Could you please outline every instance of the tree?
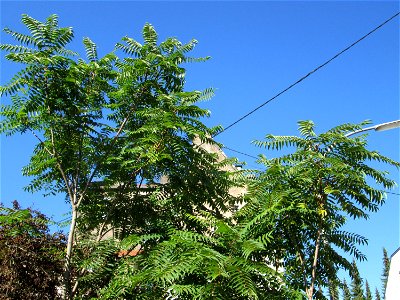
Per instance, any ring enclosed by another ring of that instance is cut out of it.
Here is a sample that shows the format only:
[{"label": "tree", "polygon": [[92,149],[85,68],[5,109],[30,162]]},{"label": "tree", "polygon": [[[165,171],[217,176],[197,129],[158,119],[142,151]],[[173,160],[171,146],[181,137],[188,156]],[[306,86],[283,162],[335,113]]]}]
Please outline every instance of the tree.
[{"label": "tree", "polygon": [[376,287],[375,292],[375,300],[381,300],[381,297],[378,289]]},{"label": "tree", "polygon": [[343,292],[343,300],[352,300],[351,293],[346,281],[345,279],[343,282],[342,290]]},{"label": "tree", "polygon": [[60,278],[62,274],[63,266],[63,251],[65,248],[65,237],[60,233],[49,234],[48,218],[36,210],[28,209],[21,209],[17,201],[13,201],[13,208],[0,207],[0,299],[4,300],[19,299],[59,299],[58,289],[61,284]]},{"label": "tree", "polygon": [[249,194],[243,215],[254,227],[254,237],[268,233],[274,236],[273,257],[275,262],[283,262],[287,279],[294,287],[303,288],[307,295],[308,299],[312,299],[317,287],[327,287],[329,280],[337,280],[337,270],[341,268],[351,270],[351,263],[335,250],[340,249],[363,261],[366,257],[358,250],[357,245],[367,243],[366,237],[341,230],[348,217],[357,218],[368,218],[368,213],[377,211],[384,202],[384,192],[368,184],[367,177],[371,178],[386,189],[394,186],[394,182],[387,177],[385,172],[376,170],[367,165],[367,161],[378,161],[399,167],[398,163],[373,151],[367,150],[365,135],[349,138],[345,134],[361,128],[366,122],[356,125],[344,124],[318,135],[314,131],[314,124],[310,121],[299,121],[299,129],[302,137],[267,135],[266,141],[255,141],[256,145],[267,149],[280,150],[287,146],[296,148],[294,153],[271,159],[261,156],[260,161],[266,166],[266,171],[260,173],[254,182],[249,187]]},{"label": "tree", "polygon": [[[120,229],[120,240],[132,234],[144,235],[154,233],[160,234],[161,238],[149,246],[162,242],[170,228],[196,230],[187,215],[204,209],[220,219],[236,200],[227,193],[232,183],[229,173],[220,169],[230,161],[219,161],[216,156],[194,145],[192,141],[197,138],[203,143],[215,144],[211,138],[220,128],[207,128],[198,118],[209,116],[209,112],[196,106],[196,102],[210,98],[213,90],[184,92],[185,69],[180,65],[194,61],[203,61],[208,58],[192,58],[185,56],[196,44],[195,39],[184,45],[174,38],[170,38],[158,44],[156,30],[148,23],[143,28],[143,45],[127,36],[115,47],[123,52],[124,59],[120,59],[113,53],[98,58],[95,44],[88,37],[83,40],[87,62],[65,47],[73,38],[73,28],[60,28],[57,15],[52,15],[44,23],[24,14],[21,21],[29,30],[29,34],[19,33],[6,28],[6,32],[18,41],[18,45],[2,44],[0,48],[8,52],[7,59],[25,66],[0,91],[2,96],[11,96],[11,103],[2,105],[0,114],[3,118],[0,124],[0,132],[9,135],[17,133],[32,133],[38,141],[28,166],[23,169],[24,174],[33,178],[28,191],[43,190],[49,194],[61,193],[65,194],[71,206],[71,222],[67,244],[64,277],[65,298],[73,298],[78,288],[79,277],[85,269],[72,277],[73,250],[87,234],[96,231],[98,243],[110,228]],[[167,184],[160,185],[161,176],[168,176]],[[148,188],[143,192],[143,185]]]},{"label": "tree", "polygon": [[357,300],[363,300],[365,299],[363,290],[363,281],[360,275],[355,261],[353,260],[352,264],[352,268],[350,273],[352,278],[351,287],[351,291],[352,299]]},{"label": "tree", "polygon": [[6,86],[1,87],[1,96],[10,95],[12,103],[1,107],[2,120],[0,124],[0,132],[8,134],[31,132],[38,140],[29,164],[23,170],[24,175],[33,177],[31,184],[27,187],[28,191],[43,190],[50,194],[65,193],[71,205],[72,216],[67,245],[64,278],[66,295],[70,297],[71,263],[72,250],[74,243],[77,214],[89,183],[96,174],[99,150],[97,145],[101,139],[101,133],[98,132],[106,100],[104,96],[111,88],[108,82],[112,77],[111,70],[111,63],[114,59],[114,55],[109,55],[99,60],[96,55],[96,46],[88,39],[83,39],[89,62],[88,64],[81,59],[76,61],[69,57],[77,55],[64,47],[74,38],[72,28],[59,28],[57,15],[51,15],[44,24],[24,14],[21,21],[30,31],[29,35],[12,31],[6,27],[5,32],[11,35],[20,45],[2,44],[0,48],[10,53],[5,56],[8,60],[25,65],[25,68],[18,72]]},{"label": "tree", "polygon": [[366,279],[365,288],[365,299],[368,300],[372,300],[372,296],[368,281]]},{"label": "tree", "polygon": [[329,281],[328,288],[329,296],[329,300],[339,300],[339,285],[338,283],[333,281]]},{"label": "tree", "polygon": [[383,249],[383,256],[382,261],[383,259],[383,264],[382,279],[381,277],[382,283],[382,297],[385,298],[385,295],[387,284],[389,274],[390,266],[390,260],[388,256],[387,251],[384,247]]}]

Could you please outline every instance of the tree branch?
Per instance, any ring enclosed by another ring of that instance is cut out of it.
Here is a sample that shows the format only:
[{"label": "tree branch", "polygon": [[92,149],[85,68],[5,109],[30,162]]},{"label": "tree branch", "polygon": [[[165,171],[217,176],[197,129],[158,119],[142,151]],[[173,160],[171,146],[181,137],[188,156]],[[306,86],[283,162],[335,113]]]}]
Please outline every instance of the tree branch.
[{"label": "tree branch", "polygon": [[317,237],[315,247],[313,263],[312,268],[312,275],[311,280],[310,287],[307,291],[308,298],[311,300],[312,298],[314,288],[316,277],[316,271],[318,260],[319,251],[321,238],[322,233],[322,229],[319,229],[317,235]]},{"label": "tree branch", "polygon": [[38,139],[40,143],[44,148],[52,157],[56,158],[56,164],[61,174],[66,186],[68,195],[72,204],[73,204],[73,199],[74,199],[67,176],[66,176],[64,171],[58,159],[58,156],[55,150],[54,142],[54,138],[53,134],[52,129],[50,129],[51,133],[51,141],[53,148],[53,152],[47,147],[42,139],[30,128],[28,128],[34,136]]},{"label": "tree branch", "polygon": [[[115,144],[117,140],[122,132],[135,106],[132,105],[132,106],[129,111],[127,116],[125,117],[118,130],[112,141],[110,146],[104,155],[105,157],[109,154],[110,150]],[[83,199],[84,195],[85,195],[87,190],[96,174],[98,170],[100,163],[98,163],[92,172],[82,192],[79,197],[79,199],[75,205],[79,206]]]}]

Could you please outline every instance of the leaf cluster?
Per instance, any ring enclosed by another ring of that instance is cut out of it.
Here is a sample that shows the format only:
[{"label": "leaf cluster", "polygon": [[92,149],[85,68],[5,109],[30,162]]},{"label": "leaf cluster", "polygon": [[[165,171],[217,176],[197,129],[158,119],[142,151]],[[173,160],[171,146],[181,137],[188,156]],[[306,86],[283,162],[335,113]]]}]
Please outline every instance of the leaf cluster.
[{"label": "leaf cluster", "polygon": [[[119,241],[103,241],[96,247],[104,247],[108,250],[96,251],[96,255],[91,255],[82,263],[90,272],[80,280],[92,287],[83,298],[89,296],[101,299],[225,299],[294,299],[302,296],[286,285],[282,276],[260,258],[265,257],[267,239],[257,241],[247,238],[244,229],[240,226],[236,227],[224,221],[215,218],[205,212],[200,216],[188,216],[206,231],[212,229],[208,234],[204,234],[183,230],[170,229],[165,235],[154,234],[148,235],[131,235]],[[106,285],[102,281],[103,289],[97,289],[95,285],[97,278],[110,279]],[[120,257],[116,255],[122,251],[133,254]],[[139,245],[141,251],[131,252],[133,248],[137,250]]]}]

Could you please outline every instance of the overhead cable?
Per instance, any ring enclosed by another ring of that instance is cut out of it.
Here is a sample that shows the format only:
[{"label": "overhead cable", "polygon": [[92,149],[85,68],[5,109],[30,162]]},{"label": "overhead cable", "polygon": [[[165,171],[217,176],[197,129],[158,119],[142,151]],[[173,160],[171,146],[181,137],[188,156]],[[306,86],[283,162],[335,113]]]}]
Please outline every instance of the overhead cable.
[{"label": "overhead cable", "polygon": [[396,17],[400,14],[400,12],[398,12],[392,16],[379,25],[357,40],[347,47],[342,50],[332,57],[302,77],[272,97],[260,105],[244,115],[214,135],[213,137],[215,137],[226,131],[243,120],[251,115],[255,112],[283,94],[301,82],[320,69],[324,67],[338,57],[353,47],[360,42],[379,29]]},{"label": "overhead cable", "polygon": [[384,191],[384,192],[389,194],[396,195],[400,196],[400,193],[392,192],[388,191]]},{"label": "overhead cable", "polygon": [[239,154],[241,154],[255,159],[259,159],[257,157],[243,152],[241,152],[237,150],[224,146],[222,148],[229,150],[233,152],[235,152]]}]

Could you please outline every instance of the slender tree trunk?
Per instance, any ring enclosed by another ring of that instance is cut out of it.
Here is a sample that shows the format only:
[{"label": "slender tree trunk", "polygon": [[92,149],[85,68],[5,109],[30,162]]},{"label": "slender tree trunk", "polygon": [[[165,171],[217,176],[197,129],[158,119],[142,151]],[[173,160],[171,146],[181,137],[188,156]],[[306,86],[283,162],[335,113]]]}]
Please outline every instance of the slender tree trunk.
[{"label": "slender tree trunk", "polygon": [[70,228],[68,238],[67,246],[67,250],[64,268],[64,290],[65,288],[64,295],[64,299],[67,300],[72,299],[71,282],[71,260],[72,252],[74,241],[74,237],[76,225],[77,215],[77,208],[73,203],[72,205],[72,215]]},{"label": "slender tree trunk", "polygon": [[[72,215],[70,228],[68,237],[66,258],[64,268],[64,299],[67,300],[73,299],[73,297],[78,287],[77,280],[73,286],[71,286],[71,262],[72,252],[75,240],[74,238],[76,226],[78,208],[84,197],[93,179],[97,173],[100,164],[97,164],[88,179],[84,188],[79,194],[79,198],[76,196],[78,195],[77,186],[79,169],[77,169],[77,173],[75,179],[74,191],[72,190],[63,169],[57,160],[57,165],[63,178],[66,185],[69,197],[70,197],[72,209]],[[118,139],[124,128],[128,120],[130,115],[136,107],[132,106],[127,116],[125,117],[111,143],[111,148],[115,143],[117,139]],[[55,150],[53,132],[52,134],[52,142],[54,153],[48,152],[52,155],[57,158]],[[109,151],[107,151],[104,156],[107,157]]]},{"label": "slender tree trunk", "polygon": [[312,274],[310,286],[307,290],[306,288],[306,293],[309,300],[312,300],[314,291],[314,287],[316,278],[316,271],[318,260],[319,251],[321,238],[321,234],[322,230],[320,229],[319,228],[318,232],[315,246],[314,257],[312,268]]}]

